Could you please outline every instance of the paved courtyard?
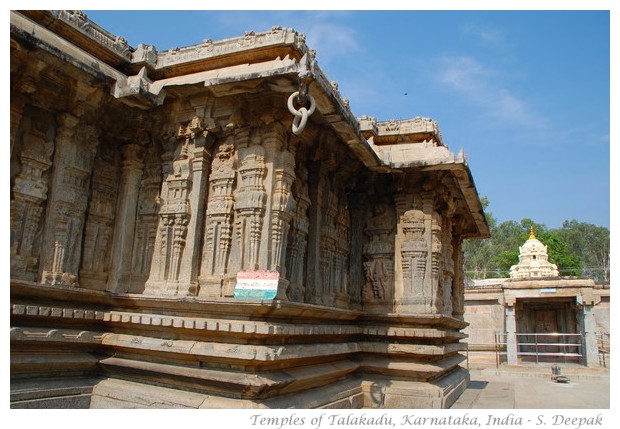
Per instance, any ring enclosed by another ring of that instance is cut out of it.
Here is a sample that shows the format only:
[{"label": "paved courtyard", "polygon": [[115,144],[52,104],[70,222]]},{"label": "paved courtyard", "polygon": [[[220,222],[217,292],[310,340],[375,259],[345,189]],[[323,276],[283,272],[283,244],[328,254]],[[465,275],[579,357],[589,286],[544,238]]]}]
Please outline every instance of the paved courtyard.
[{"label": "paved courtyard", "polygon": [[453,405],[452,409],[610,409],[610,383],[608,370],[597,370],[585,368],[564,368],[563,374],[569,378],[570,383],[557,383],[551,380],[551,369],[546,367],[525,367],[498,370],[494,368],[480,369],[470,369],[471,381],[469,387]]}]

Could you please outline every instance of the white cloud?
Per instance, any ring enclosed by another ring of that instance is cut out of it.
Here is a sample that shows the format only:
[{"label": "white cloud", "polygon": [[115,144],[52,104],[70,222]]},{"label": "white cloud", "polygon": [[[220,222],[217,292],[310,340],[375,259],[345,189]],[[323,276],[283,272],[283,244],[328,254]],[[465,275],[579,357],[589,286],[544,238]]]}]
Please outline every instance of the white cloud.
[{"label": "white cloud", "polygon": [[507,43],[502,31],[494,28],[485,27],[475,24],[471,23],[463,26],[461,31],[463,35],[471,35],[483,42],[484,44],[496,46],[506,47]]},{"label": "white cloud", "polygon": [[345,54],[349,54],[360,50],[354,30],[340,25],[327,22],[317,22],[311,24],[306,35],[307,37],[306,43],[311,49],[316,49],[318,54],[322,57],[329,58]]},{"label": "white cloud", "polygon": [[528,123],[528,125],[537,127],[543,125],[544,121],[541,115],[536,115],[525,99],[507,87],[506,82],[501,80],[508,74],[502,74],[501,71],[488,66],[469,56],[444,56],[439,61],[435,80],[444,88],[457,93],[466,98],[473,104],[482,109],[485,115],[497,119],[518,124]]},{"label": "white cloud", "polygon": [[441,84],[459,92],[470,94],[478,92],[481,88],[484,81],[493,73],[473,58],[461,56],[442,57],[439,63],[439,72],[436,76]]}]

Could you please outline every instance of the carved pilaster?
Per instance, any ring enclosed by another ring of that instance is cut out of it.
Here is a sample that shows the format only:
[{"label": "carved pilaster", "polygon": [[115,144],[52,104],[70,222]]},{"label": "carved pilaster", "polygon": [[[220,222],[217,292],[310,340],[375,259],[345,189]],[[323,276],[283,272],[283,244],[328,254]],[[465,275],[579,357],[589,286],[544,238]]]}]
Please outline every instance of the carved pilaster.
[{"label": "carved pilaster", "polygon": [[[424,217],[424,224],[425,228],[424,235],[424,239],[427,245],[426,266],[426,274],[423,282],[424,286],[423,290],[423,294],[425,301],[424,311],[428,313],[435,313],[436,292],[438,287],[437,284],[438,279],[433,274],[434,265],[435,258],[433,256],[433,235],[437,236],[439,232],[436,227],[433,231],[433,227],[437,222],[437,215],[435,211],[435,191],[429,190],[420,193],[422,205],[422,210]],[[440,245],[440,243],[435,243],[435,246]],[[428,183],[425,188],[429,187]],[[438,254],[435,251],[435,256]]]},{"label": "carved pilaster", "polygon": [[426,227],[424,214],[421,210],[415,209],[409,209],[401,217],[401,226],[403,234],[401,248],[401,261],[403,281],[403,297],[407,297],[426,298],[424,281],[426,277],[428,249],[427,241],[425,240],[426,234]]},{"label": "carved pilaster", "polygon": [[442,261],[443,263],[443,253],[441,217],[438,213],[433,211],[431,215],[431,286],[430,291],[432,311],[435,312],[439,312],[443,311],[444,299]]},{"label": "carved pilaster", "polygon": [[106,287],[107,291],[118,292],[127,292],[130,288],[131,258],[134,239],[139,191],[142,177],[142,172],[144,165],[141,160],[145,149],[137,144],[129,144],[121,147],[122,160],[119,191],[118,195],[116,217],[112,247],[110,270],[109,278]]},{"label": "carved pilaster", "polygon": [[42,282],[49,284],[57,284],[77,286],[82,240],[93,162],[98,144],[98,132],[94,127],[80,124],[78,118],[68,113],[60,117],[60,128],[56,138],[56,148],[52,181],[53,185],[48,203],[49,208],[46,225]]},{"label": "carved pilaster", "polygon": [[179,280],[181,260],[185,249],[184,244],[191,212],[189,196],[192,186],[192,163],[190,158],[192,142],[190,136],[189,126],[181,124],[178,129],[176,136],[167,136],[167,150],[162,156],[164,180],[161,192],[161,207],[159,215],[159,222],[151,267],[150,277],[145,286],[144,294],[176,295],[179,291]]},{"label": "carved pilaster", "polygon": [[187,223],[185,227],[178,227],[178,231],[183,234],[183,254],[180,261],[180,269],[178,291],[178,295],[198,295],[198,278],[201,261],[202,240],[205,212],[205,205],[208,195],[208,178],[211,161],[211,147],[214,140],[214,135],[206,129],[206,125],[198,117],[194,117],[186,126],[184,134],[189,143],[189,153],[191,165],[191,175],[190,179],[191,185],[188,190],[187,200],[192,211],[191,216],[185,219]]},{"label": "carved pilaster", "polygon": [[25,123],[26,128],[22,134],[18,151],[11,161],[11,175],[14,175],[10,207],[10,228],[11,240],[10,255],[11,277],[31,281],[37,281],[39,266],[40,238],[44,205],[47,198],[48,188],[48,171],[52,164],[51,157],[54,149],[53,134],[53,121],[43,113],[38,113]]},{"label": "carved pilaster", "polygon": [[248,147],[242,147],[238,149],[240,183],[235,195],[235,228],[240,247],[238,266],[244,270],[254,270],[259,269],[259,255],[262,232],[263,219],[265,212],[265,206],[267,198],[267,193],[264,186],[264,180],[266,172],[265,157],[265,149],[256,143]]},{"label": "carved pilaster", "polygon": [[[324,179],[324,207],[322,212],[320,232],[321,236],[321,246],[320,261],[321,281],[322,291],[317,300],[326,305],[333,305],[337,286],[335,276],[335,266],[337,262],[335,259],[337,237],[336,230],[336,218],[338,210],[338,198],[331,182]],[[331,164],[325,164],[330,171],[335,165]]]},{"label": "carved pilaster", "polygon": [[226,273],[232,242],[234,203],[233,190],[236,182],[235,161],[235,149],[233,144],[228,140],[218,146],[217,151],[213,159],[209,181],[209,193],[207,205],[207,215],[204,240],[204,246],[200,274],[200,295],[217,297],[221,297],[221,289],[223,277]]},{"label": "carved pilaster", "polygon": [[443,314],[451,316],[453,311],[453,285],[455,274],[455,270],[453,238],[454,233],[453,218],[456,208],[455,204],[452,202],[448,202],[448,207],[443,216],[443,236],[442,240],[444,244],[443,247],[442,261],[443,277],[443,295],[444,299]]},{"label": "carved pilaster", "polygon": [[144,172],[141,181],[137,209],[137,219],[135,229],[131,270],[131,279],[130,292],[138,293],[143,291],[150,272],[155,246],[155,242],[157,233],[160,204],[160,190],[162,186],[162,176],[159,153],[156,146],[153,142],[147,150]]},{"label": "carved pilaster", "polygon": [[272,248],[269,265],[270,269],[276,271],[280,272],[280,281],[277,298],[280,299],[287,299],[286,294],[286,289],[290,284],[286,278],[285,253],[291,221],[295,212],[295,201],[291,192],[292,183],[295,179],[295,158],[289,151],[283,151],[276,155],[274,170],[274,184],[271,209],[271,236]]}]

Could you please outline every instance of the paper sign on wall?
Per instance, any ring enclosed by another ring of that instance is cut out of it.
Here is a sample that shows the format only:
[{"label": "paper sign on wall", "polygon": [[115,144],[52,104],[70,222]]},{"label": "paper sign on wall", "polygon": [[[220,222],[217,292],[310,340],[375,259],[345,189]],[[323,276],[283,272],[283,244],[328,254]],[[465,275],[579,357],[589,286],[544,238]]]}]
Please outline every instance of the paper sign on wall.
[{"label": "paper sign on wall", "polygon": [[233,293],[234,298],[255,299],[272,299],[276,296],[280,274],[276,271],[260,270],[256,270],[252,271],[241,271],[237,273],[236,284]]}]

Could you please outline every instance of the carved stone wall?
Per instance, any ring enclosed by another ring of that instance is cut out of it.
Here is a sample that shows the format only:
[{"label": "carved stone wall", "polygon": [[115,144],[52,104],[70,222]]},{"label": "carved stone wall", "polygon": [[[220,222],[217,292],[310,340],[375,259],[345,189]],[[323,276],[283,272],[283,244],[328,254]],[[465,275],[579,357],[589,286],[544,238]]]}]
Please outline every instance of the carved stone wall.
[{"label": "carved stone wall", "polygon": [[119,174],[118,168],[119,160],[115,148],[105,145],[100,145],[94,162],[89,201],[85,227],[83,252],[79,274],[79,282],[81,287],[91,289],[104,290],[108,277],[113,235]]},{"label": "carved stone wall", "polygon": [[391,304],[394,298],[394,239],[396,227],[395,223],[394,208],[390,202],[385,200],[376,202],[370,209],[371,213],[364,230],[367,240],[364,246],[364,263],[365,283],[363,289],[363,298],[365,306],[372,304]]},{"label": "carved stone wall", "polygon": [[144,171],[140,185],[137,207],[137,214],[131,263],[131,272],[129,290],[139,294],[143,291],[151,269],[151,264],[154,253],[160,205],[160,191],[162,184],[162,171],[160,161],[160,152],[155,142],[153,140],[146,150]]},{"label": "carved stone wall", "polygon": [[71,286],[78,286],[78,273],[80,264],[81,250],[93,163],[98,144],[98,130],[92,126],[80,124],[78,118],[70,114],[64,114],[59,121],[59,128],[56,138],[56,147],[54,157],[54,169],[52,175],[51,199],[48,199],[48,207],[44,240],[42,282],[48,284],[59,284]]},{"label": "carved stone wall", "polygon": [[200,294],[206,296],[220,297],[222,282],[227,269],[233,237],[234,205],[235,200],[233,194],[236,182],[235,148],[232,137],[231,135],[217,147],[212,163],[209,179],[209,194],[207,204],[207,212],[202,260],[200,275]]},{"label": "carved stone wall", "polygon": [[296,172],[296,179],[293,184],[292,193],[295,203],[295,211],[291,227],[292,230],[289,236],[287,251],[287,271],[290,284],[287,295],[289,300],[297,302],[303,302],[306,288],[305,276],[307,245],[307,240],[309,229],[309,225],[308,210],[311,204],[308,189],[308,173],[307,168],[302,164],[298,164]]},{"label": "carved stone wall", "polygon": [[11,277],[25,280],[34,281],[38,280],[41,248],[41,239],[44,223],[45,204],[48,197],[49,180],[55,136],[55,120],[49,113],[35,109],[30,109],[26,114],[22,122],[22,129],[17,136],[16,155],[11,157],[11,186],[10,226],[11,240],[10,252],[11,264]]},{"label": "carved stone wall", "polygon": [[[183,399],[190,391],[211,407],[290,407],[448,407],[465,385],[468,372],[459,368],[463,321],[462,238],[486,234],[480,205],[467,166],[444,147],[435,122],[427,120],[377,122],[368,118],[356,121],[337,89],[321,72],[299,34],[280,27],[262,35],[251,32],[239,38],[158,53],[153,46],[130,47],[124,39],[107,33],[78,11],[12,11],[11,16],[11,190],[10,215],[12,376],[18,384],[48,377],[49,385],[70,376],[79,381],[92,376],[94,406],[128,404],[129,382],[141,392],[167,388]],[[274,299],[236,299],[238,273],[277,277]],[[316,104],[301,133],[292,133],[293,115],[287,108],[287,98],[303,85]],[[62,388],[49,391],[48,399],[62,397]],[[428,149],[433,157],[417,161]]]}]

